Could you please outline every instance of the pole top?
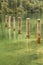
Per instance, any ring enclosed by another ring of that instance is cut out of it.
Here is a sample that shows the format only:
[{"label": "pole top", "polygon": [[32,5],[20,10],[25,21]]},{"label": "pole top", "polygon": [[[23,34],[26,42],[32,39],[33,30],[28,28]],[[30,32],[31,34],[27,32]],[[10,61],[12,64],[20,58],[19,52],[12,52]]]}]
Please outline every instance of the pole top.
[{"label": "pole top", "polygon": [[10,16],[9,16],[10,18],[12,17]]},{"label": "pole top", "polygon": [[31,18],[26,18],[26,20],[28,23],[29,25],[30,19]]},{"label": "pole top", "polygon": [[21,21],[23,19],[20,17],[18,17],[18,20]]},{"label": "pole top", "polygon": [[7,18],[8,16],[9,15],[4,16]]},{"label": "pole top", "polygon": [[18,17],[18,19],[21,19],[21,17]]},{"label": "pole top", "polygon": [[38,19],[37,20],[40,24],[40,19]]},{"label": "pole top", "polygon": [[13,18],[14,19],[15,19],[14,15]]},{"label": "pole top", "polygon": [[30,20],[30,18],[25,18],[28,20]]}]

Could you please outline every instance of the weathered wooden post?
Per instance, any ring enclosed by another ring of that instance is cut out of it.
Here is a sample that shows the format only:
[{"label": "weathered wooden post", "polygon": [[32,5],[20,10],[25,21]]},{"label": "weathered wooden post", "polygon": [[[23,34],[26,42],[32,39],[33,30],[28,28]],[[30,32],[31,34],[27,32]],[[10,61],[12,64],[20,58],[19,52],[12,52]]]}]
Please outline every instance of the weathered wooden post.
[{"label": "weathered wooden post", "polygon": [[37,21],[37,43],[40,44],[41,34],[41,23],[39,18]]},{"label": "weathered wooden post", "polygon": [[7,39],[8,33],[8,16],[6,14],[5,19],[5,34],[7,35],[5,35]]},{"label": "weathered wooden post", "polygon": [[16,24],[15,17],[13,17],[13,36],[15,40],[16,36],[16,30],[15,32],[16,28]]},{"label": "weathered wooden post", "polygon": [[[37,48],[38,56],[38,60],[40,64],[41,62],[41,44],[40,46],[41,40],[41,23],[40,19],[37,19],[37,37],[38,49]],[[40,56],[40,60],[39,58]]]},{"label": "weathered wooden post", "polygon": [[26,37],[29,38],[30,36],[30,18],[27,18],[26,21]]},{"label": "weathered wooden post", "polygon": [[8,28],[8,32],[10,32],[8,34],[10,40],[11,38],[11,16],[9,16]]},{"label": "weathered wooden post", "polygon": [[22,21],[21,17],[18,17],[18,36],[19,34],[18,38],[21,38],[21,34],[22,26]]},{"label": "weathered wooden post", "polygon": [[21,28],[22,22],[21,17],[18,17],[18,34],[21,34]]},{"label": "weathered wooden post", "polygon": [[7,29],[8,25],[8,16],[6,14],[5,19],[5,26]]},{"label": "weathered wooden post", "polygon": [[27,45],[27,52],[28,50],[29,41],[30,33],[30,18],[27,18],[26,21],[26,33]]}]

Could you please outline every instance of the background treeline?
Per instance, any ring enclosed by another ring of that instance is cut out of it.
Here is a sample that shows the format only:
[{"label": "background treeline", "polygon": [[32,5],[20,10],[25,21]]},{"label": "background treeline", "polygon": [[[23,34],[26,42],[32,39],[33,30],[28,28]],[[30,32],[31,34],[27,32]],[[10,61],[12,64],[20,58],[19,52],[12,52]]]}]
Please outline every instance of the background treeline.
[{"label": "background treeline", "polygon": [[32,13],[31,14],[35,13],[33,14],[38,13],[42,13],[43,11],[43,0],[0,0],[0,14],[11,14],[15,16],[20,16],[25,17],[27,15],[28,17],[28,14]]}]

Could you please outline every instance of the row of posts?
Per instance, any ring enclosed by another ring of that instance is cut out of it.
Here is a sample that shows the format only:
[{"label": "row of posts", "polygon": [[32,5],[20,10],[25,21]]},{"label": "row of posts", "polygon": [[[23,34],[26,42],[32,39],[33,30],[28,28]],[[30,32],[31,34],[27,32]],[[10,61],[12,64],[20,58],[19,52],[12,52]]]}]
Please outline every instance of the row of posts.
[{"label": "row of posts", "polygon": [[[11,16],[7,16],[6,14],[5,19],[5,28],[8,30],[9,34],[9,38],[11,38]],[[41,33],[41,23],[40,19],[37,19],[37,42],[40,43]],[[26,38],[29,38],[30,36],[30,18],[26,18]],[[22,35],[21,34],[22,28],[22,18],[20,17],[18,17],[18,34]],[[15,39],[15,35],[16,25],[16,21],[14,16],[13,18],[13,27],[14,37]]]}]

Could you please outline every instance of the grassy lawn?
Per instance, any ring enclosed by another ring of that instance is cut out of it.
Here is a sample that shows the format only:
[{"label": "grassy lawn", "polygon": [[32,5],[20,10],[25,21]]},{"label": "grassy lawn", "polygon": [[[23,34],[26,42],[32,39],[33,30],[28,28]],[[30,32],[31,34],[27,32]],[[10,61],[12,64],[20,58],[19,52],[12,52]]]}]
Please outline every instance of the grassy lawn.
[{"label": "grassy lawn", "polygon": [[[36,41],[36,40],[33,39],[36,39],[36,19],[31,19],[30,22],[31,23],[30,28],[31,30],[30,30],[30,39],[28,40],[28,43],[27,43],[27,39],[26,39],[26,25],[25,24],[26,24],[26,21],[24,20],[24,21],[22,21],[22,34],[21,34],[21,38],[20,37],[18,38],[19,35],[18,36],[17,27],[18,27],[18,24],[16,24],[17,26],[16,26],[16,39],[13,39],[13,36],[12,36],[12,39],[9,40],[7,35],[7,38],[6,38],[5,28],[3,23],[0,23],[0,65],[43,65],[43,24],[41,24],[41,44],[40,44],[40,47],[38,45]],[[43,22],[43,19],[40,20]],[[29,47],[27,48],[27,47]],[[27,51],[27,50],[29,50]],[[40,51],[40,52],[39,51]],[[39,52],[39,53],[38,52]]]}]

